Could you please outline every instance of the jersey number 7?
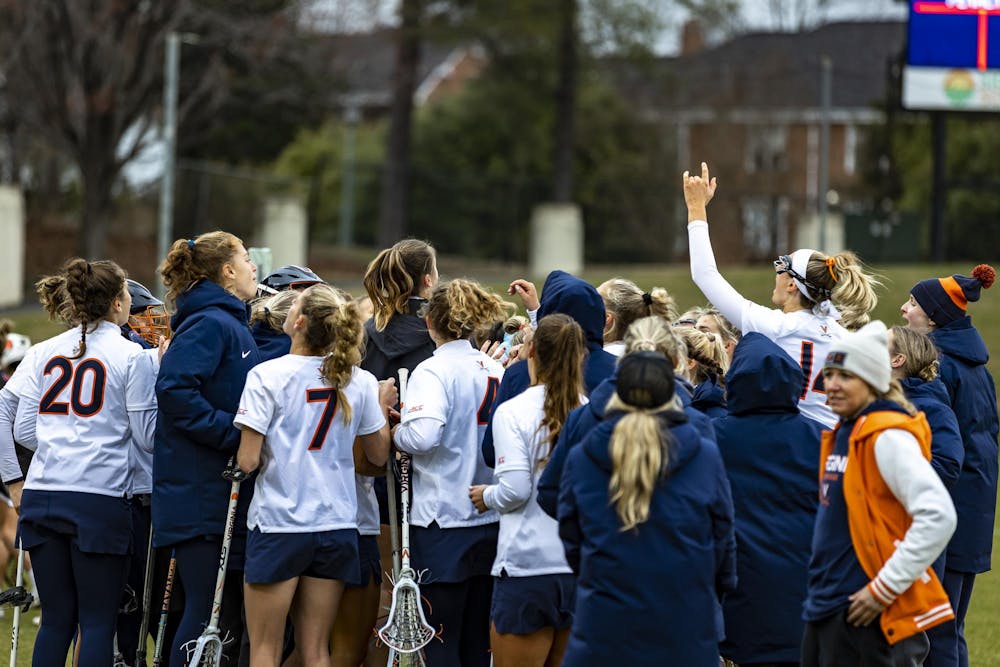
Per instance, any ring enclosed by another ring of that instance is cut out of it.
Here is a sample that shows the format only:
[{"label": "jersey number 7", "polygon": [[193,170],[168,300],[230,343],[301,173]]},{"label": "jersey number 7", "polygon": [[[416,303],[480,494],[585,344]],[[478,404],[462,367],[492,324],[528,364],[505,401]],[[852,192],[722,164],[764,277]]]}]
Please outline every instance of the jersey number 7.
[{"label": "jersey number 7", "polygon": [[316,427],[308,449],[310,451],[318,451],[322,449],[330,426],[337,411],[338,404],[337,399],[337,391],[331,388],[307,389],[306,394],[308,403],[325,403],[320,420]]}]

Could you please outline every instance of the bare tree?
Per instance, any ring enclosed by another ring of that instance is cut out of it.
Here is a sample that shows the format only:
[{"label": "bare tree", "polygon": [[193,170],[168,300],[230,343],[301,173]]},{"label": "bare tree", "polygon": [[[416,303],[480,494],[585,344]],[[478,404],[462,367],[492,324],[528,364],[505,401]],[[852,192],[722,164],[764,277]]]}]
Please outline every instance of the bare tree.
[{"label": "bare tree", "polygon": [[240,53],[245,58],[262,58],[289,22],[276,20],[289,3],[279,0],[246,0],[224,4],[207,0],[171,0],[167,2],[144,0],[0,0],[0,66],[6,74],[8,99],[14,100],[18,124],[71,159],[79,171],[83,198],[80,219],[80,254],[91,259],[104,255],[113,188],[124,166],[139,154],[154,133],[162,95],[164,38],[171,30],[190,31],[203,35],[196,67],[186,68],[179,117],[181,124],[198,114],[209,119],[226,94],[227,62]]}]

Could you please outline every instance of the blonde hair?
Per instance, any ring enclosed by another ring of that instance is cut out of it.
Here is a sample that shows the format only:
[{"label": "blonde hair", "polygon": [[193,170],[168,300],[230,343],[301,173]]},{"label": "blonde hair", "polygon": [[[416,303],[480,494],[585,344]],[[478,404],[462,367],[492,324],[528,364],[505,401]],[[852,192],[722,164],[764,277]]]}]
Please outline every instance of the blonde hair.
[{"label": "blonde hair", "polygon": [[164,284],[167,288],[167,301],[175,302],[177,297],[201,280],[208,280],[222,285],[222,268],[232,260],[235,253],[243,250],[243,241],[229,232],[215,231],[200,235],[193,240],[179,239],[174,242],[159,268]]},{"label": "blonde hair", "polygon": [[516,307],[495,293],[486,290],[476,282],[463,279],[456,279],[438,284],[433,291],[425,307],[425,314],[431,325],[440,335],[452,340],[467,339],[479,328],[489,323],[503,319]]},{"label": "blonde hair", "polygon": [[550,314],[540,320],[533,339],[535,372],[538,383],[545,385],[542,421],[538,429],[548,428],[546,463],[569,412],[580,405],[580,397],[583,392],[583,363],[586,352],[586,340],[581,328],[572,318],[564,314]]},{"label": "blonde hair", "polygon": [[651,500],[656,487],[665,476],[669,468],[670,452],[673,441],[670,433],[664,429],[658,414],[666,411],[679,409],[679,401],[676,395],[666,404],[649,410],[644,410],[628,405],[615,394],[609,402],[607,410],[622,411],[626,413],[616,424],[610,439],[609,448],[612,464],[612,472],[609,485],[610,500],[622,524],[621,532],[631,530],[648,520]]},{"label": "blonde hair", "polygon": [[699,384],[708,380],[713,380],[719,382],[723,379],[728,368],[728,356],[720,336],[710,332],[705,332],[695,328],[682,327],[678,329],[678,335],[684,342],[686,346],[688,359],[696,362],[695,368],[683,375],[694,384]]},{"label": "blonde hair", "polygon": [[253,325],[258,322],[263,322],[273,330],[281,332],[286,318],[295,301],[299,294],[297,290],[285,290],[273,295],[263,297],[253,302],[249,324]]},{"label": "blonde hair", "polygon": [[626,354],[632,352],[645,350],[659,352],[669,359],[674,366],[675,374],[686,375],[687,361],[688,357],[685,343],[678,337],[678,333],[667,321],[660,317],[653,316],[639,319],[632,323],[626,332],[624,340]]},{"label": "blonde hair", "polygon": [[123,269],[111,260],[99,260],[91,262],[81,258],[72,258],[65,263],[57,275],[44,277],[35,284],[39,297],[52,319],[62,319],[72,326],[81,325],[81,339],[77,354],[70,359],[82,358],[86,353],[86,338],[88,325],[104,319],[108,314],[115,299],[121,298],[125,290],[127,275]]},{"label": "blonde hair", "polygon": [[[814,252],[808,261],[805,277],[807,281],[824,291],[820,294],[811,294],[813,302],[818,303],[828,297],[833,302],[841,313],[840,324],[849,330],[857,330],[869,322],[871,313],[877,305],[878,298],[874,288],[883,287],[877,276],[866,272],[863,264],[853,252],[845,251],[829,257],[821,252]],[[810,307],[809,300],[799,292],[800,299],[804,306]]]},{"label": "blonde hair", "polygon": [[354,366],[359,364],[362,358],[360,344],[363,328],[356,306],[339,290],[324,284],[315,284],[301,292],[300,314],[306,318],[306,327],[304,333],[305,343],[313,351],[324,357],[321,369],[321,376],[337,393],[337,401],[345,424],[350,422],[352,410],[343,390],[350,382]]},{"label": "blonde hair", "polygon": [[719,334],[723,339],[723,344],[727,341],[733,341],[738,343],[742,338],[742,332],[718,310],[713,307],[703,308],[699,320],[703,317],[709,318],[716,328],[711,332]]},{"label": "blonde hair", "polygon": [[433,246],[425,242],[413,239],[406,239],[379,253],[368,266],[363,281],[366,291],[372,302],[376,330],[382,331],[395,313],[406,314],[408,299],[418,293],[424,276],[433,273],[435,268],[436,256]]},{"label": "blonde hair", "polygon": [[623,339],[628,327],[639,318],[650,316],[659,316],[671,321],[677,318],[676,300],[662,287],[655,287],[645,294],[634,282],[620,277],[616,277],[604,282],[597,289],[604,302],[605,307],[614,317],[613,327],[605,336],[605,342],[612,342]]},{"label": "blonde hair", "polygon": [[901,369],[905,377],[917,377],[928,382],[934,380],[939,374],[940,365],[938,351],[928,336],[907,327],[897,325],[889,329],[892,335],[890,349],[890,354],[903,354],[906,359]]}]

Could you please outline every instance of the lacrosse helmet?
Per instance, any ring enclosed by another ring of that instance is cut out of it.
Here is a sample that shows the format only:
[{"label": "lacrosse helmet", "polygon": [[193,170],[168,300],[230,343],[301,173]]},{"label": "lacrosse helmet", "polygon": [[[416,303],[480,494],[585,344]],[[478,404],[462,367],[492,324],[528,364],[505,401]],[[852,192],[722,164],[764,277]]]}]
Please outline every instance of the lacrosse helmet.
[{"label": "lacrosse helmet", "polygon": [[264,278],[262,284],[276,291],[282,291],[290,289],[303,289],[315,284],[328,284],[309,268],[293,265],[287,265],[277,269]]},{"label": "lacrosse helmet", "polygon": [[31,342],[28,336],[16,333],[11,333],[7,335],[5,344],[0,357],[0,368],[6,369],[11,365],[22,361],[27,351],[31,346]]},{"label": "lacrosse helmet", "polygon": [[169,338],[171,334],[169,316],[162,301],[158,299],[142,284],[132,279],[127,279],[128,290],[131,296],[132,302],[128,325],[138,334],[151,345],[156,346],[161,336]]}]

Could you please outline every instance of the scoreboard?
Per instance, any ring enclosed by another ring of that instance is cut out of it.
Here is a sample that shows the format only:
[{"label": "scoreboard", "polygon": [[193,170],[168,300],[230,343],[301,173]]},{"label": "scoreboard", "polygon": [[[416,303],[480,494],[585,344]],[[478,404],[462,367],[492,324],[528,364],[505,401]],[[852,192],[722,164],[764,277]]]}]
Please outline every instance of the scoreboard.
[{"label": "scoreboard", "polygon": [[910,0],[907,55],[903,76],[903,106],[909,109],[1000,111],[1000,0]]}]

